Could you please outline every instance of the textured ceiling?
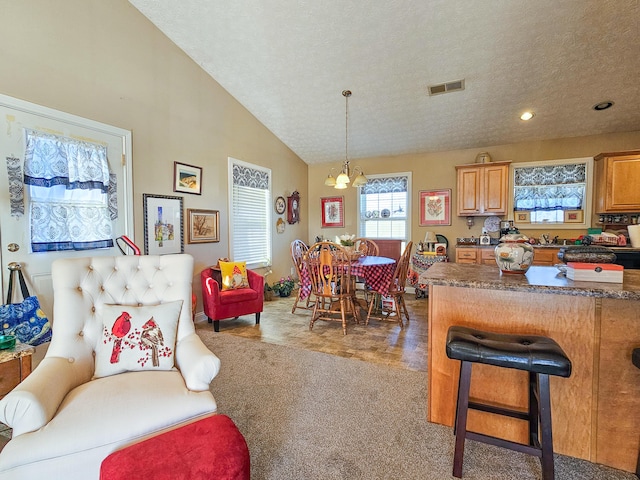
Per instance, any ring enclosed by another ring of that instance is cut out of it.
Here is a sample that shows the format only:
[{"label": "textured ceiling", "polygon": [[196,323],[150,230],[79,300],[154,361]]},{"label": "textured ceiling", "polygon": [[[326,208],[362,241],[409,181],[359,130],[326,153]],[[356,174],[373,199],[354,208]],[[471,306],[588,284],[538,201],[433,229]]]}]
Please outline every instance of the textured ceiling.
[{"label": "textured ceiling", "polygon": [[[308,164],[339,161],[345,158],[345,100],[341,93],[345,88],[354,92],[349,101],[349,159],[488,146],[516,142],[640,130],[640,2],[636,0],[407,0],[386,1],[354,0],[129,0],[143,14]],[[465,78],[466,88],[460,92],[428,97],[426,86]],[[607,99],[616,102],[612,108],[597,113],[590,107]],[[529,122],[520,121],[519,114],[530,108],[537,115]]]}]

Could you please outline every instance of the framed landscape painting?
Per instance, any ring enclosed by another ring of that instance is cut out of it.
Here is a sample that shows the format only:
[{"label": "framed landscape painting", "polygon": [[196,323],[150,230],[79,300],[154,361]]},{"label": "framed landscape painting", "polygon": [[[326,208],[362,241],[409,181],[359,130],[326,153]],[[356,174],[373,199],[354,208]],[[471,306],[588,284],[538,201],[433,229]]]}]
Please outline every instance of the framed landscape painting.
[{"label": "framed landscape painting", "polygon": [[202,191],[201,181],[202,179],[202,168],[177,162],[174,162],[174,180],[173,191],[200,195]]},{"label": "framed landscape painting", "polygon": [[210,210],[188,209],[188,243],[208,243],[220,241],[219,222],[219,211],[215,210]]},{"label": "framed landscape painting", "polygon": [[443,189],[441,190],[419,191],[419,198],[420,226],[428,226],[451,225],[451,189]]}]

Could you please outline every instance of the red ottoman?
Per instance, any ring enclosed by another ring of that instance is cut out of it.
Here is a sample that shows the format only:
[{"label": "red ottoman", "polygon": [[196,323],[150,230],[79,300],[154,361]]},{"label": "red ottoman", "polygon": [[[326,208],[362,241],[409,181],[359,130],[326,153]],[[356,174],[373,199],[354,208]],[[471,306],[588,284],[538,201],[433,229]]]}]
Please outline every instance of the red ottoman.
[{"label": "red ottoman", "polygon": [[222,480],[250,480],[250,458],[246,441],[231,419],[224,415],[215,415],[155,436],[124,448],[107,456],[101,464],[100,480],[181,480],[215,479]]}]

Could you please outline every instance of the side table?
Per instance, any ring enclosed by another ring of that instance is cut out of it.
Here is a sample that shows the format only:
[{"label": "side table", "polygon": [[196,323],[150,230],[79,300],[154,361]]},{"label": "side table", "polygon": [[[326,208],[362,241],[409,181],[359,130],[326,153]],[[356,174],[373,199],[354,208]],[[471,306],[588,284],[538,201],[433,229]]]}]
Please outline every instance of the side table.
[{"label": "side table", "polygon": [[407,274],[407,278],[409,285],[415,289],[415,294],[416,298],[425,298],[427,295],[428,285],[419,283],[420,274],[428,270],[433,263],[444,262],[448,262],[449,260],[447,255],[433,255],[421,253],[414,253],[409,266]]},{"label": "side table", "polygon": [[7,394],[31,373],[32,365],[32,356],[35,351],[34,347],[30,345],[22,343],[17,343],[14,348],[4,350],[0,350],[0,399]]}]

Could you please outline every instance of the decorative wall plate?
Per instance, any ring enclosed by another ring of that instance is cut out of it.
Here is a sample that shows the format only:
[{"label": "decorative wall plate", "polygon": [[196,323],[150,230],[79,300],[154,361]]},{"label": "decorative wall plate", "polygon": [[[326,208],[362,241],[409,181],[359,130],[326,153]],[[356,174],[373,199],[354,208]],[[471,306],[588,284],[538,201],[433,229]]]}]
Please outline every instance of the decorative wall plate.
[{"label": "decorative wall plate", "polygon": [[486,218],[484,224],[485,229],[489,232],[494,233],[499,231],[500,229],[500,218],[494,215]]},{"label": "decorative wall plate", "polygon": [[276,230],[278,234],[284,233],[286,224],[284,220],[282,218],[278,218],[277,222],[276,223]]},{"label": "decorative wall plate", "polygon": [[286,206],[286,202],[284,198],[285,197],[280,196],[276,198],[275,203],[275,209],[276,213],[281,214],[285,213]]}]

